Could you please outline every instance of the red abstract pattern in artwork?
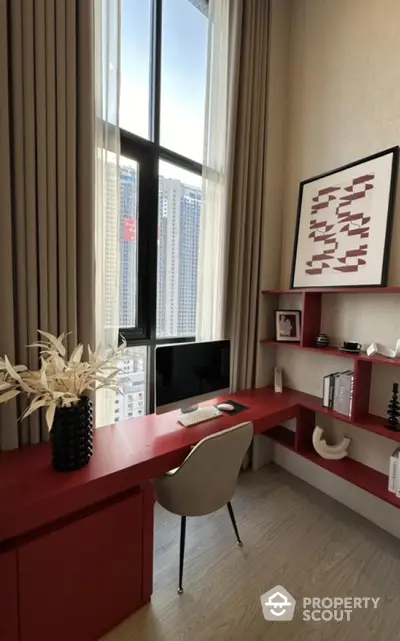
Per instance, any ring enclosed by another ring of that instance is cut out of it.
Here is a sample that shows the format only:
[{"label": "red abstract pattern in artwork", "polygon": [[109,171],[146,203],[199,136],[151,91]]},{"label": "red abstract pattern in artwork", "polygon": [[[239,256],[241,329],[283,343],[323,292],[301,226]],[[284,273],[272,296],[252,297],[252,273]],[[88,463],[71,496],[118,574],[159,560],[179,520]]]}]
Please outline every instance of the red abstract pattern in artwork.
[{"label": "red abstract pattern in artwork", "polygon": [[369,239],[371,217],[369,213],[370,201],[367,196],[369,191],[374,189],[374,173],[370,173],[354,178],[350,184],[337,184],[320,189],[312,199],[309,228],[309,237],[312,241],[316,251],[306,263],[305,273],[309,275],[320,275],[325,270],[331,270],[335,272],[356,272],[367,263],[368,243],[360,239]]}]

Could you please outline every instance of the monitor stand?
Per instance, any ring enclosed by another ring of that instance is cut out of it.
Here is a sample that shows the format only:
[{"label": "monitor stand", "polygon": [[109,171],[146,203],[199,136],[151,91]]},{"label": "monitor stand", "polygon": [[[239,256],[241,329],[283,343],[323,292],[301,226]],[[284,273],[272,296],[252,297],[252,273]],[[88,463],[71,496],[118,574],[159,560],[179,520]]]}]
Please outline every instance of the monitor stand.
[{"label": "monitor stand", "polygon": [[195,405],[188,406],[180,409],[181,414],[186,414],[195,411],[199,408],[199,404],[193,404]]}]

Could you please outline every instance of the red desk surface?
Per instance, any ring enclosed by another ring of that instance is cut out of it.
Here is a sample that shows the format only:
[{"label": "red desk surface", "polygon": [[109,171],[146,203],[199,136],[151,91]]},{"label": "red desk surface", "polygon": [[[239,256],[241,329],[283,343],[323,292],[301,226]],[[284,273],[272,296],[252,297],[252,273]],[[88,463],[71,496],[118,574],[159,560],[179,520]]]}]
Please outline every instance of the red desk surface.
[{"label": "red desk surface", "polygon": [[94,454],[88,466],[74,473],[58,473],[51,468],[49,444],[41,444],[6,453],[0,454],[0,543],[29,533],[43,526],[116,495],[159,475],[180,464],[190,447],[206,436],[216,433],[241,422],[253,421],[255,432],[260,433],[284,421],[295,417],[303,395],[296,392],[277,396],[271,388],[260,388],[237,393],[204,404],[212,404],[230,398],[249,407],[245,412],[232,416],[225,415],[190,428],[185,428],[176,422],[180,411],[171,412],[163,415],[150,415],[101,428],[96,431]]}]

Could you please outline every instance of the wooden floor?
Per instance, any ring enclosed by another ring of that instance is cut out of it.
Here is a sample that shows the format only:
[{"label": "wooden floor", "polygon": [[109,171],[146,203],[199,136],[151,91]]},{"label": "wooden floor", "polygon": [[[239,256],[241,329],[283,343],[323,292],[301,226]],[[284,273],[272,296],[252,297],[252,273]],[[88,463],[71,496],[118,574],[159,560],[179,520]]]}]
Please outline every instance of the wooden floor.
[{"label": "wooden floor", "polygon": [[[179,519],[156,506],[155,565],[154,595],[151,603],[104,637],[102,641],[293,641],[322,641],[326,639],[341,641],[391,641],[400,639],[400,542],[353,512],[273,464],[256,473],[248,472],[241,475],[233,503],[244,547],[237,548],[227,510],[223,509],[211,516],[188,519],[186,559],[183,596],[177,595]],[[367,596],[382,597],[377,610],[356,610],[350,622],[304,623],[299,607],[291,623],[265,622],[261,612],[260,595],[280,583],[297,599],[307,596]]]}]

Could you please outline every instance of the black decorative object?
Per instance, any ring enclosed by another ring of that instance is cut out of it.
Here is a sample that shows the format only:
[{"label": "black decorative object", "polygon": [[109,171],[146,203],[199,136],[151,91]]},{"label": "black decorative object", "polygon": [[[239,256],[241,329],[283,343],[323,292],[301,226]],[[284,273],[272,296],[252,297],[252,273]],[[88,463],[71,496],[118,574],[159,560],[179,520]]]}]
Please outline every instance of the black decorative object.
[{"label": "black decorative object", "polygon": [[321,333],[317,336],[316,341],[316,346],[320,348],[325,348],[329,346],[329,339],[328,335]]},{"label": "black decorative object", "polygon": [[88,397],[82,397],[78,403],[70,407],[57,408],[55,414],[53,425],[51,432],[52,456],[53,468],[59,471],[74,471],[86,465],[89,461],[93,452],[93,433],[92,400]]},{"label": "black decorative object", "polygon": [[391,401],[389,403],[387,412],[388,414],[388,426],[390,430],[396,431],[400,431],[399,423],[398,418],[400,415],[400,404],[398,400],[398,383],[393,383],[393,389]]}]

